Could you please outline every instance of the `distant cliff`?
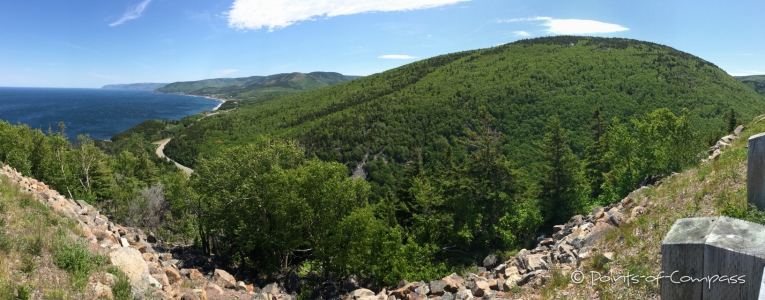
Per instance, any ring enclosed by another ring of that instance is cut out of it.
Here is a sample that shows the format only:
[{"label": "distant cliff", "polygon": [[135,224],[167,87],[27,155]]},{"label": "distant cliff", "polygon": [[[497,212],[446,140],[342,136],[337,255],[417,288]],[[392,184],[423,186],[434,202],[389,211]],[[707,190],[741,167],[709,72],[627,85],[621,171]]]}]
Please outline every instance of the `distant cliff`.
[{"label": "distant cliff", "polygon": [[104,85],[101,89],[124,90],[145,90],[152,91],[159,88],[163,87],[169,83],[134,83],[132,84],[118,84]]}]

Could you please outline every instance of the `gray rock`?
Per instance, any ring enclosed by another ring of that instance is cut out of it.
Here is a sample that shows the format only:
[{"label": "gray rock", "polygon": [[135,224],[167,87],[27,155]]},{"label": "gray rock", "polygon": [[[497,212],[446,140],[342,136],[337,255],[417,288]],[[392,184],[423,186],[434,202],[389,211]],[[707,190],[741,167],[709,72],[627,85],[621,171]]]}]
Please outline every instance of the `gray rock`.
[{"label": "gray rock", "polygon": [[739,125],[734,131],[734,135],[737,136],[739,136],[741,133],[746,127],[742,126],[744,125]]},{"label": "gray rock", "polygon": [[455,300],[472,300],[475,298],[470,290],[462,290],[455,295]]},{"label": "gray rock", "polygon": [[531,255],[526,256],[526,263],[528,272],[529,271],[544,270],[549,269],[549,267],[547,263],[546,263],[544,259],[545,255],[543,254],[535,254]]},{"label": "gray rock", "polygon": [[371,290],[363,288],[359,288],[361,289],[357,289],[352,292],[351,295],[353,298],[354,299],[358,299],[363,297],[374,296],[375,296],[374,292],[371,291]]},{"label": "gray rock", "polygon": [[495,255],[493,254],[489,254],[488,256],[484,258],[483,263],[483,267],[487,269],[490,269],[497,265],[497,259]]},{"label": "gray rock", "polygon": [[430,292],[429,284],[422,282],[420,283],[422,284],[420,287],[416,288],[414,292],[415,292],[420,295],[424,296],[429,294]]},{"label": "gray rock", "polygon": [[271,294],[273,295],[277,295],[281,293],[279,287],[277,283],[272,283],[267,285],[260,291],[263,293]]},{"label": "gray rock", "polygon": [[445,294],[445,290],[444,290],[446,285],[444,281],[442,280],[440,280],[430,281],[429,286],[430,290],[430,294],[434,295],[441,296]]},{"label": "gray rock", "polygon": [[622,213],[615,209],[611,209],[607,214],[612,223],[618,226],[621,226],[626,220],[627,219]]},{"label": "gray rock", "polygon": [[537,270],[535,271],[534,271],[524,274],[518,282],[517,281],[518,285],[522,285],[528,282],[535,277],[543,272],[542,270]]},{"label": "gray rock", "polygon": [[452,293],[448,292],[444,292],[440,299],[441,300],[454,300],[454,295]]}]

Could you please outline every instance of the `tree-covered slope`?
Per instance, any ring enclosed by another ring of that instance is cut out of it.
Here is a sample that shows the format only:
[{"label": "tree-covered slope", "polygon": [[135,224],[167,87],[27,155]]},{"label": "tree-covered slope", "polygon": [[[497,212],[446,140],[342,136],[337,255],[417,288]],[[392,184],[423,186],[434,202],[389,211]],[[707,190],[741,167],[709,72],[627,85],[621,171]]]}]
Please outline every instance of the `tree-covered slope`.
[{"label": "tree-covered slope", "polygon": [[253,98],[264,95],[279,94],[287,94],[314,89],[358,78],[357,76],[348,76],[332,72],[318,72],[306,73],[295,72],[293,73],[286,73],[267,76],[257,76],[238,78],[225,78],[173,83],[156,90],[156,92],[163,93],[177,93],[197,95],[213,95],[228,98],[242,99]]},{"label": "tree-covered slope", "polygon": [[750,76],[737,76],[736,79],[737,79],[757,92],[765,97],[765,75],[752,75]]},{"label": "tree-covered slope", "polygon": [[693,127],[703,135],[724,129],[723,115],[733,108],[742,120],[748,120],[762,110],[765,99],[711,63],[689,54],[665,46],[636,40],[562,36],[525,40],[491,48],[443,55],[409,64],[392,70],[325,88],[281,97],[251,105],[224,115],[210,117],[180,132],[166,147],[166,153],[183,164],[193,166],[198,156],[210,156],[227,146],[247,144],[260,134],[284,138],[296,138],[320,159],[343,162],[351,169],[363,162],[374,192],[383,192],[389,188],[376,190],[373,186],[395,186],[403,164],[420,156],[428,170],[445,163],[448,156],[460,161],[468,153],[467,146],[456,141],[468,130],[476,127],[480,107],[484,106],[495,119],[491,126],[505,135],[504,153],[522,167],[529,167],[539,159],[538,143],[542,139],[551,116],[559,116],[562,126],[570,132],[571,148],[581,157],[585,148],[593,142],[588,124],[593,110],[600,108],[604,121],[617,117],[623,121],[644,115],[658,108],[668,108],[677,115],[689,108]]}]

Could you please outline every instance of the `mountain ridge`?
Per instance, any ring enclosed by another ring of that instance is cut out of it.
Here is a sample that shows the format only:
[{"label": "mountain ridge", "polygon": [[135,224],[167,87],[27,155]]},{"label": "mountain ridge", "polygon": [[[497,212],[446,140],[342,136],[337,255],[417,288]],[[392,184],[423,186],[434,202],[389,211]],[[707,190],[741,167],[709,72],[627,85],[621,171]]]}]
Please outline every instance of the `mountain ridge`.
[{"label": "mountain ridge", "polygon": [[359,76],[349,76],[334,72],[313,72],[307,73],[293,72],[291,73],[282,73],[265,76],[254,76],[234,78],[220,78],[181,82],[175,82],[154,90],[158,93],[178,93],[182,94],[212,96],[219,98],[225,98],[244,99],[267,95],[289,94],[331,85],[361,77]]},{"label": "mountain ridge", "polygon": [[169,83],[152,83],[146,82],[144,83],[118,84],[111,84],[102,86],[101,89],[125,90],[148,90],[152,91],[162,87]]}]

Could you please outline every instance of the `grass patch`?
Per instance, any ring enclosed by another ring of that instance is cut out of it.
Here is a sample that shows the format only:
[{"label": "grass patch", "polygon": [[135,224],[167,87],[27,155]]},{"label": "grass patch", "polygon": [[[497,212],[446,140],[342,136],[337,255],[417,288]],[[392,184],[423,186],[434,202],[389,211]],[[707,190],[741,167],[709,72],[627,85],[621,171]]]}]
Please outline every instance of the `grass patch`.
[{"label": "grass patch", "polygon": [[112,290],[112,294],[115,300],[129,300],[133,299],[131,293],[131,287],[129,279],[127,275],[115,266],[109,266],[106,271],[111,274],[115,275],[116,279],[114,288]]},{"label": "grass patch", "polygon": [[81,290],[85,288],[89,274],[94,270],[107,263],[107,259],[101,255],[96,255],[87,251],[87,246],[82,243],[69,240],[59,235],[55,241],[53,257],[55,265],[72,275],[72,282],[75,287]]}]

